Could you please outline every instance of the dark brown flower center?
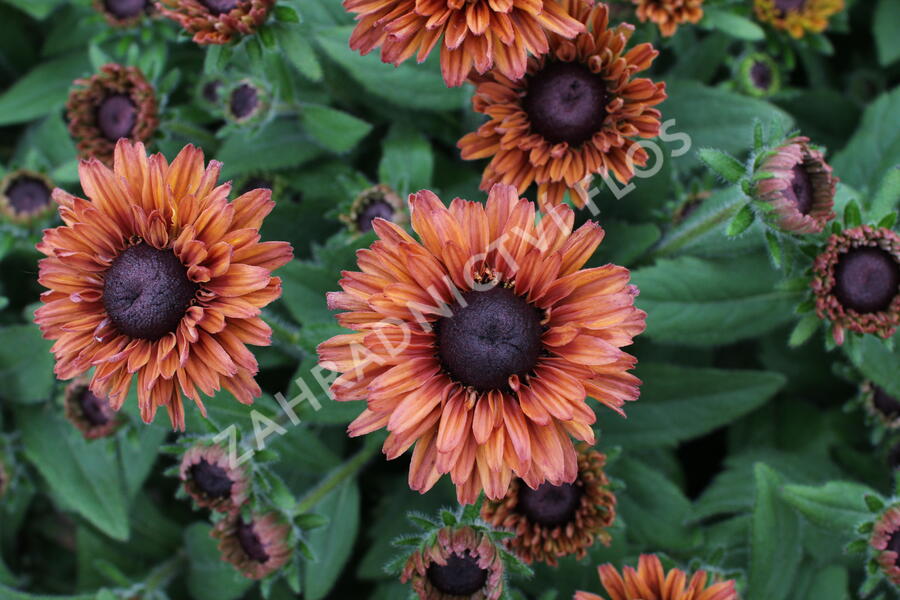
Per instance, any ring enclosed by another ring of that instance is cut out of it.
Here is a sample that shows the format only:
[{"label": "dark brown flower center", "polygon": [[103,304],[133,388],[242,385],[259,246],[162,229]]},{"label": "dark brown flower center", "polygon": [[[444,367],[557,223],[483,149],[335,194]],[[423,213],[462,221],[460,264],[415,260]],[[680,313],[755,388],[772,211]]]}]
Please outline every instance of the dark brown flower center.
[{"label": "dark brown flower center", "polygon": [[526,95],[523,100],[523,107],[529,118],[532,130],[552,143],[566,142],[571,146],[577,146],[590,139],[602,126],[607,115],[606,108],[609,101],[609,95],[603,78],[593,73],[584,64],[573,62],[550,62],[541,70],[530,77]]},{"label": "dark brown flower center", "polygon": [[198,285],[188,279],[187,270],[171,249],[157,249],[142,242],[125,250],[112,264],[105,274],[103,300],[106,311],[116,328],[125,335],[141,339],[156,340],[176,329],[198,289]]},{"label": "dark brown flower center", "polygon": [[542,346],[541,312],[506,287],[496,286],[486,291],[471,291],[462,295],[466,306],[454,306],[452,316],[440,318],[436,325],[438,353],[442,365],[452,378],[479,391],[508,388],[508,378],[513,375],[523,376],[532,371],[538,359]]},{"label": "dark brown flower center", "polygon": [[764,61],[755,61],[751,67],[750,72],[750,76],[754,86],[759,90],[766,91],[771,87],[773,76],[772,70],[770,65]]},{"label": "dark brown flower center", "polygon": [[231,493],[232,481],[228,476],[225,470],[219,466],[209,463],[206,459],[202,459],[190,468],[191,477],[197,487],[201,491],[207,496],[213,498],[225,498],[230,497]]},{"label": "dark brown flower center", "polygon": [[147,8],[147,0],[105,0],[104,4],[108,12],[120,19],[129,19],[137,16]]},{"label": "dark brown flower center", "polygon": [[900,401],[888,395],[884,390],[879,387],[875,386],[873,392],[873,403],[877,410],[887,418],[895,418],[900,415]]},{"label": "dark brown flower center", "polygon": [[785,197],[792,203],[801,214],[806,215],[810,212],[813,206],[814,196],[814,191],[812,182],[808,172],[803,163],[798,163],[791,169],[792,176],[790,185],[784,192]]},{"label": "dark brown flower center", "polygon": [[240,520],[237,527],[237,536],[240,546],[248,557],[253,560],[260,563],[266,563],[270,558],[264,547],[259,537],[255,532],[253,523],[248,524]]},{"label": "dark brown flower center", "polygon": [[240,0],[201,0],[201,3],[206,6],[209,11],[214,15],[218,15],[229,12],[238,6]]},{"label": "dark brown flower center", "polygon": [[113,94],[105,98],[100,104],[97,110],[97,121],[100,131],[107,140],[114,142],[121,138],[126,138],[130,136],[136,124],[138,115],[137,106],[129,96],[124,94]]},{"label": "dark brown flower center", "polygon": [[230,100],[230,110],[235,118],[242,119],[252,115],[259,105],[258,92],[256,88],[249,84],[245,83],[240,85],[232,92]]},{"label": "dark brown flower center", "polygon": [[386,201],[382,198],[376,198],[363,207],[357,216],[356,221],[359,231],[364,232],[369,232],[374,228],[372,223],[375,218],[381,218],[390,221],[393,219],[395,212],[393,207]]},{"label": "dark brown flower center", "polygon": [[218,80],[213,80],[204,84],[202,91],[202,95],[205,100],[214,104],[219,102],[222,85],[222,82]]},{"label": "dark brown flower center", "polygon": [[532,489],[522,482],[519,483],[517,509],[531,521],[547,527],[554,527],[568,523],[572,521],[580,504],[584,489],[573,484],[564,484],[557,486],[547,483],[542,484],[536,489]]},{"label": "dark brown flower center", "polygon": [[898,555],[895,561],[895,566],[900,566],[900,531],[894,531],[889,538],[887,546],[884,550],[894,552]]},{"label": "dark brown flower center", "polygon": [[897,294],[900,283],[900,266],[893,256],[881,248],[869,247],[853,248],[839,256],[834,272],[835,278],[833,292],[843,307],[861,313],[879,312],[887,309]]},{"label": "dark brown flower center", "polygon": [[467,549],[462,555],[452,554],[447,558],[446,565],[441,565],[434,563],[430,564],[427,570],[427,576],[432,585],[439,591],[447,595],[464,597],[473,595],[485,586],[488,576],[488,571],[479,566],[476,559]]},{"label": "dark brown flower center", "polygon": [[102,426],[108,424],[111,418],[109,404],[107,399],[99,397],[93,393],[86,387],[80,396],[79,401],[82,414],[87,422],[93,426]]},{"label": "dark brown flower center", "polygon": [[804,7],[806,0],[776,0],[774,2],[776,10],[783,12],[799,11]]},{"label": "dark brown flower center", "polygon": [[43,180],[24,175],[13,180],[7,188],[6,195],[13,210],[17,213],[30,213],[34,211],[40,210],[50,204],[51,198],[51,191]]}]

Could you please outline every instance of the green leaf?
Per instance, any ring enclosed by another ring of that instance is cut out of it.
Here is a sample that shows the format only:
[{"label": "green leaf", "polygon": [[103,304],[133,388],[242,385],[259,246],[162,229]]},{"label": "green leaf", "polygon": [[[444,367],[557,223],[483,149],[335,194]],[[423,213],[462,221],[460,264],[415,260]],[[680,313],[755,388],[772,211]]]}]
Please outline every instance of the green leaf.
[{"label": "green leaf", "polygon": [[765,333],[791,320],[798,294],[775,289],[780,278],[778,272],[773,270],[765,255],[754,254],[725,259],[703,259],[687,256],[674,259],[661,259],[653,266],[633,271],[633,281],[641,291],[635,304],[648,313],[646,336],[661,342],[700,346],[718,345],[730,343]]},{"label": "green leaf", "polygon": [[[274,171],[280,169],[300,166],[322,155],[323,151],[318,145],[312,142],[306,132],[295,119],[275,119],[258,131],[240,129],[225,141],[217,153],[216,158],[224,163],[222,177],[226,179],[249,173]],[[253,148],[253,152],[248,152],[247,148]]]},{"label": "green leaf", "polygon": [[117,439],[119,455],[123,477],[129,498],[133,498],[141,488],[149,475],[156,461],[160,446],[169,432],[164,426],[152,425],[142,427],[133,435],[121,436]]},{"label": "green leaf", "polygon": [[809,313],[802,318],[791,332],[788,343],[790,347],[795,348],[800,346],[806,342],[819,327],[821,325],[821,321],[815,313]]},{"label": "green leaf", "polygon": [[292,8],[283,4],[275,5],[274,11],[274,15],[277,21],[289,23],[300,23],[301,21],[300,17],[296,11]]},{"label": "green leaf", "polygon": [[625,407],[628,419],[622,419],[610,414],[601,422],[602,436],[606,443],[626,447],[641,447],[663,445],[671,445],[703,435],[748,414],[762,405],[784,385],[786,379],[778,373],[747,370],[727,370],[641,363],[636,373],[643,381],[640,400]]},{"label": "green leaf", "polygon": [[330,150],[340,153],[348,151],[355,147],[357,143],[371,131],[371,125],[347,113],[326,106],[312,105],[305,105],[301,110],[300,119],[308,133],[322,145]]},{"label": "green leaf", "polygon": [[321,600],[327,596],[336,582],[351,554],[355,543],[359,527],[360,511],[360,493],[356,481],[351,479],[346,481],[330,493],[315,507],[315,511],[330,518],[331,523],[328,527],[314,530],[308,534],[307,541],[317,559],[315,562],[306,560],[304,570],[306,576],[303,581],[304,597],[309,600]]},{"label": "green leaf", "polygon": [[900,398],[900,378],[896,377],[900,370],[900,348],[889,349],[884,341],[872,335],[867,335],[857,340],[852,340],[857,343],[857,352],[846,352],[853,363],[862,374],[884,390],[891,397]]},{"label": "green leaf", "polygon": [[860,208],[856,201],[850,201],[846,206],[844,212],[844,227],[851,228],[857,227],[862,224],[862,218]]},{"label": "green leaf", "polygon": [[711,148],[701,148],[698,152],[699,159],[724,180],[730,183],[735,183],[743,177],[746,173],[746,168],[742,163],[727,153]]},{"label": "green leaf", "polygon": [[879,0],[872,19],[874,37],[878,54],[879,63],[883,66],[887,66],[900,58],[900,38],[896,34],[896,26],[900,21],[900,4],[894,0]]},{"label": "green leaf", "polygon": [[781,489],[781,498],[801,513],[806,519],[843,537],[852,536],[859,523],[871,517],[864,496],[876,493],[867,486],[853,482],[832,481],[822,486],[786,485]]},{"label": "green leaf", "polygon": [[804,600],[845,600],[849,598],[849,577],[846,567],[835,565],[829,565],[818,570],[812,577],[812,582],[805,596]]},{"label": "green leaf", "polygon": [[49,352],[53,342],[42,339],[39,328],[33,324],[27,325],[14,325],[0,328],[0,338],[3,342],[0,346],[0,384],[4,397],[14,402],[25,403],[37,402],[48,399],[52,391],[54,382],[53,371],[53,355]]},{"label": "green leaf", "polygon": [[18,591],[4,585],[0,584],[0,596],[5,600],[97,600],[97,593],[75,595],[69,595],[63,596],[55,595],[35,594]]},{"label": "green leaf", "polygon": [[739,210],[737,214],[731,220],[726,230],[726,234],[730,237],[736,237],[748,229],[753,223],[756,215],[748,203]]},{"label": "green leaf", "polygon": [[10,4],[27,13],[35,19],[41,20],[48,16],[51,12],[67,0],[5,0],[6,3]]},{"label": "green leaf", "polygon": [[[900,204],[900,164],[889,170],[878,186],[877,190],[873,195],[867,211],[868,216],[871,221],[887,219],[892,217],[896,219],[898,204]],[[891,228],[892,224],[886,226]]]},{"label": "green leaf", "polygon": [[714,29],[721,31],[739,39],[751,41],[763,40],[765,37],[765,32],[761,27],[749,19],[745,17],[738,15],[726,9],[721,9],[710,7],[704,10],[704,17],[701,24]]},{"label": "green leaf", "polygon": [[770,257],[777,268],[782,267],[782,248],[776,235],[770,231],[766,231],[766,240]]},{"label": "green leaf", "polygon": [[20,79],[0,96],[0,126],[26,122],[45,115],[58,108],[62,107],[69,93],[73,80],[89,71],[90,67],[86,55],[80,52],[75,52],[61,58],[45,62]]},{"label": "green leaf", "polygon": [[18,414],[26,457],[38,470],[56,499],[62,506],[79,514],[111,538],[124,541],[129,536],[128,503],[124,492],[125,486],[115,453],[109,452],[105,439],[91,443],[85,441],[79,431],[60,417],[36,408],[24,408]]},{"label": "green leaf", "polygon": [[835,155],[831,163],[843,182],[857,189],[867,188],[871,190],[875,189],[886,173],[900,163],[900,128],[897,115],[900,114],[900,85],[889,92],[884,93],[866,107],[856,132],[841,152]]},{"label": "green leaf", "polygon": [[253,585],[253,581],[244,577],[230,564],[222,560],[217,541],[210,536],[211,526],[205,523],[195,523],[185,530],[185,543],[190,561],[187,583],[192,598],[199,600],[235,600],[242,597],[247,590]]},{"label": "green leaf", "polygon": [[424,189],[430,188],[434,164],[433,152],[429,142],[425,136],[409,123],[401,122],[393,124],[383,142],[382,155],[378,169],[380,182],[388,184],[403,196]]},{"label": "green leaf", "polygon": [[275,25],[274,29],[279,43],[283,52],[300,73],[309,79],[316,82],[321,81],[323,74],[322,67],[311,44],[302,30],[298,26],[282,25]]},{"label": "green leaf", "polygon": [[764,464],[758,463],[755,467],[756,496],[751,525],[751,556],[748,580],[748,600],[784,600],[789,597],[793,582],[802,554],[800,539],[800,523],[794,511],[780,500],[778,490],[782,483],[780,475]]}]

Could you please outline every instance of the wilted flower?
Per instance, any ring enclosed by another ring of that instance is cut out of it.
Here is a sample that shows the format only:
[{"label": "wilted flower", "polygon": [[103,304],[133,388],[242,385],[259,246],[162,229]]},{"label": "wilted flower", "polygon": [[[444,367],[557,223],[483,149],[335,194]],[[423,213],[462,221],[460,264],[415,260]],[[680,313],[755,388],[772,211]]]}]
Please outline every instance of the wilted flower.
[{"label": "wilted flower", "polygon": [[156,0],[156,6],[163,15],[178,22],[193,37],[193,41],[199,44],[226,44],[237,36],[252,34],[266,21],[277,0]]},{"label": "wilted flower", "polygon": [[245,522],[240,512],[233,512],[222,519],[213,528],[211,536],[219,540],[218,546],[222,559],[231,564],[246,577],[252,579],[261,579],[277,571],[288,563],[292,555],[290,540],[290,524],[283,522],[280,516],[274,513],[253,516],[249,523]]},{"label": "wilted flower", "polygon": [[365,54],[380,46],[382,61],[397,65],[416,54],[417,62],[423,62],[435,46],[440,44],[441,66],[443,77],[448,86],[461,86],[473,67],[479,74],[493,68],[506,77],[518,80],[525,74],[528,54],[541,55],[548,51],[547,31],[568,39],[584,30],[584,25],[567,12],[569,6],[583,0],[531,0],[524,2],[517,0],[470,0],[463,2],[456,0],[343,0],[346,11],[356,14],[359,22],[350,38],[350,47]]},{"label": "wilted flower", "polygon": [[118,27],[129,27],[135,24],[153,8],[150,0],[93,0],[93,4],[96,10],[102,14],[111,25]]},{"label": "wilted flower", "polygon": [[779,90],[781,82],[781,76],[778,66],[772,58],[766,54],[759,52],[754,52],[743,57],[738,64],[737,82],[740,89],[749,96],[764,97],[770,96]]},{"label": "wilted flower", "polygon": [[377,218],[372,225],[381,240],[357,254],[362,272],[343,272],[342,291],[328,294],[329,308],[350,311],[337,315],[340,324],[356,332],[335,337],[318,346],[321,366],[343,373],[331,386],[336,400],[367,400],[368,407],[348,428],[353,437],[387,427],[390,433],[383,447],[388,459],[395,459],[415,444],[409,475],[409,487],[424,493],[444,474],[450,473],[461,503],[473,503],[483,488],[491,499],[503,498],[515,473],[534,488],[547,481],[558,485],[576,480],[577,456],[570,435],[593,444],[595,414],[585,401],[588,394],[615,411],[638,396],[639,380],[627,372],[637,361],[621,349],[644,329],[645,314],[632,305],[638,290],[629,284],[629,270],[612,265],[581,270],[604,236],[602,229],[591,220],[573,233],[574,212],[564,204],[553,208],[536,224],[534,203],[519,198],[512,186],[498,185],[491,189],[486,205],[455,199],[448,210],[430,190],[411,196],[412,225],[423,241],[419,243],[395,224]]},{"label": "wilted flower", "polygon": [[641,22],[649,21],[655,23],[659,28],[661,35],[668,37],[674,35],[679,25],[687,22],[696,23],[703,18],[703,0],[631,0],[637,6],[636,13]]},{"label": "wilted flower", "polygon": [[356,198],[347,213],[340,215],[340,219],[352,233],[366,233],[373,230],[373,219],[380,218],[402,225],[408,222],[408,212],[406,206],[397,193],[387,185],[380,184],[362,191]]},{"label": "wilted flower", "polygon": [[820,33],[827,28],[828,18],[844,9],[844,0],[754,0],[754,6],[757,17],[760,21],[771,24],[775,28],[788,31],[793,38],[802,38],[807,32]]},{"label": "wilted flower", "polygon": [[838,178],[832,174],[832,169],[825,160],[822,152],[808,145],[809,139],[805,137],[793,137],[776,149],[760,165],[757,172],[772,174],[767,178],[761,179],[756,185],[755,197],[772,207],[771,218],[780,229],[794,233],[805,234],[821,232],[829,221],[836,216],[832,210]]},{"label": "wilted flower", "polygon": [[611,173],[622,183],[628,182],[634,174],[634,165],[646,165],[648,154],[634,138],[651,138],[659,134],[661,113],[653,107],[666,99],[665,84],[633,78],[634,74],[648,68],[658,53],[649,43],[641,44],[625,53],[625,47],[635,28],[626,22],[608,30],[608,8],[600,2],[592,9],[586,4],[574,3],[572,13],[588,25],[589,30],[571,41],[551,34],[549,52],[529,59],[526,76],[512,79],[495,70],[475,79],[476,91],[472,101],[474,109],[491,117],[478,130],[463,137],[458,143],[463,158],[469,160],[492,157],[482,176],[481,188],[487,190],[496,183],[515,185],[521,195],[535,181],[538,186],[538,199],[542,207],[559,204],[568,190],[574,203],[581,208],[589,199],[589,190],[594,175]]},{"label": "wilted flower", "polygon": [[95,395],[89,388],[89,380],[82,378],[78,378],[66,387],[64,399],[64,407],[66,418],[81,431],[85,438],[89,440],[108,437],[121,427],[124,422],[122,418],[116,414],[105,397]]},{"label": "wilted flower", "polygon": [[574,482],[555,485],[545,483],[532,490],[521,480],[513,481],[504,499],[485,502],[482,509],[482,517],[496,528],[512,531],[516,535],[506,541],[510,549],[525,562],[541,561],[551,565],[557,565],[557,558],[571,554],[582,559],[598,537],[607,546],[611,536],[605,531],[615,520],[616,500],[603,469],[607,457],[583,444],[578,447],[578,475]]},{"label": "wilted flower", "polygon": [[859,333],[873,333],[885,338],[892,336],[900,323],[900,235],[886,228],[878,229],[864,225],[831,235],[824,251],[815,259],[814,275],[811,285],[816,297],[816,310],[819,318],[831,320],[833,340],[838,344],[843,344],[846,329]]},{"label": "wilted flower", "polygon": [[256,120],[263,115],[267,106],[267,95],[264,90],[249,80],[241,80],[229,90],[225,100],[225,115],[235,123],[243,124]]},{"label": "wilted flower", "polygon": [[30,223],[52,212],[54,205],[52,201],[51,194],[53,187],[51,180],[45,175],[29,170],[17,170],[6,175],[0,182],[0,213],[5,215],[11,220],[18,223]]},{"label": "wilted flower", "polygon": [[96,158],[107,164],[111,163],[116,142],[121,138],[142,142],[149,139],[157,128],[157,104],[153,88],[138,68],[107,63],[98,73],[89,78],[76,80],[66,105],[69,131],[76,141],[80,155],[85,158]]},{"label": "wilted flower", "polygon": [[401,576],[401,582],[409,582],[421,600],[498,600],[503,593],[504,565],[497,546],[487,533],[477,531],[467,526],[457,527],[446,527],[440,530],[429,547],[416,551],[409,557]]},{"label": "wilted flower", "polygon": [[[645,554],[640,556],[637,570],[629,566],[624,567],[621,574],[610,564],[601,565],[598,569],[602,585],[611,600],[739,600],[734,580],[719,581],[708,586],[708,574],[700,569],[688,581],[688,574],[679,569],[671,569],[666,573],[657,555]],[[604,600],[599,596],[586,592],[577,592],[574,600]]]},{"label": "wilted flower", "polygon": [[179,471],[179,475],[185,490],[198,506],[209,508],[218,512],[228,513],[239,509],[245,502],[249,493],[250,483],[244,469],[239,466],[232,466],[226,451],[220,445],[197,444],[186,451],[183,455]]},{"label": "wilted flower", "polygon": [[885,577],[895,585],[900,585],[900,506],[895,505],[886,509],[876,520],[870,540],[870,545],[876,552],[875,559]]},{"label": "wilted flower", "polygon": [[53,195],[65,226],[46,230],[38,249],[48,257],[40,261],[39,283],[50,289],[42,295],[43,306],[36,311],[36,321],[47,339],[57,340],[52,349],[57,360],[55,374],[65,381],[95,368],[89,389],[98,396],[108,397],[111,406],[118,411],[127,396],[134,374],[138,379],[138,399],[143,420],[151,423],[158,407],[166,407],[174,427],[184,429],[182,394],[196,403],[205,414],[198,390],[211,397],[224,385],[240,402],[250,404],[261,392],[254,378],[259,366],[246,345],[269,345],[271,330],[259,317],[260,309],[280,296],[282,282],[270,272],[292,259],[291,245],[283,242],[259,242],[259,227],[274,205],[267,190],[254,190],[229,203],[230,184],[216,185],[221,165],[214,160],[205,169],[202,150],[187,145],[170,166],[160,154],[148,157],[142,144],[122,140],[116,146],[114,172],[95,160],[80,163],[81,184],[89,200],[80,199],[57,188]]}]

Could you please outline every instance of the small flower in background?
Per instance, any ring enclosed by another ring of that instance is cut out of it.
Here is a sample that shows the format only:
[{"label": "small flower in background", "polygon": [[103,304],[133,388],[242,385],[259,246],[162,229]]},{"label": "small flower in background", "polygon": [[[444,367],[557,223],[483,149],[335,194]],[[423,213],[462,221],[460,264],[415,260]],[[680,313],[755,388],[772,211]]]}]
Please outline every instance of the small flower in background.
[{"label": "small flower in background", "polygon": [[217,522],[211,533],[212,537],[219,540],[218,546],[223,560],[231,564],[246,577],[252,579],[261,579],[279,570],[290,561],[292,554],[290,539],[291,526],[275,513],[270,513],[263,515],[253,515],[249,522],[245,521],[240,512],[232,512]]},{"label": "small flower in background", "polygon": [[189,449],[183,455],[179,471],[179,476],[188,495],[201,507],[205,507],[218,512],[229,513],[240,509],[248,497],[250,482],[244,469],[240,467],[232,468],[226,451],[219,445],[196,444]]},{"label": "small flower in background", "polygon": [[753,52],[740,59],[737,69],[737,80],[738,88],[746,94],[757,97],[767,97],[773,95],[781,88],[781,75],[777,63],[768,55],[761,52]]},{"label": "small flower in background", "polygon": [[4,497],[9,487],[11,480],[11,476],[5,463],[2,457],[0,457],[0,500]]},{"label": "small flower in background", "polygon": [[409,582],[421,600],[498,600],[503,595],[505,567],[496,543],[488,533],[464,525],[444,527],[431,537],[432,543],[412,554],[408,559],[401,575],[401,583]]},{"label": "small flower in background", "polygon": [[89,201],[56,189],[53,195],[65,226],[46,230],[38,249],[47,256],[40,261],[39,282],[47,288],[35,318],[45,338],[57,341],[52,348],[57,361],[54,373],[63,381],[80,375],[95,367],[89,390],[98,396],[107,397],[114,410],[121,408],[135,374],[138,380],[138,399],[143,421],[151,423],[159,406],[167,408],[173,427],[184,429],[183,396],[192,400],[206,413],[198,391],[212,397],[222,386],[247,405],[262,393],[253,378],[259,369],[255,358],[245,345],[269,346],[272,331],[259,317],[261,308],[281,296],[281,280],[270,273],[293,258],[289,243],[259,241],[258,229],[274,206],[268,190],[254,190],[229,203],[230,184],[216,185],[221,165],[214,160],[205,168],[203,152],[187,145],[169,166],[161,154],[148,157],[142,144],[121,140],[116,146],[114,172],[95,160],[81,162],[80,179]]},{"label": "small flower in background", "polygon": [[777,29],[788,31],[793,38],[801,38],[808,33],[820,33],[828,27],[828,18],[844,9],[844,0],[754,0],[754,7],[757,17],[761,22],[768,23]]},{"label": "small flower in background", "polygon": [[472,101],[473,109],[491,117],[475,132],[466,135],[457,142],[464,160],[492,158],[483,174],[481,189],[487,190],[496,183],[515,185],[521,195],[533,182],[537,183],[538,199],[542,207],[559,204],[568,190],[575,205],[583,207],[589,199],[589,190],[594,174],[611,174],[624,184],[632,178],[635,165],[646,166],[648,154],[633,138],[652,138],[659,134],[661,113],[653,107],[666,99],[665,83],[655,83],[648,79],[633,79],[634,74],[648,68],[658,54],[649,43],[641,44],[625,53],[625,47],[634,30],[632,25],[624,23],[608,30],[608,8],[600,2],[593,7],[576,2],[572,13],[590,29],[571,41],[551,34],[548,52],[529,59],[525,77],[510,78],[495,70],[473,80],[477,88]]},{"label": "small flower in background", "polygon": [[593,444],[595,414],[585,400],[589,395],[621,414],[624,403],[637,399],[640,381],[628,372],[637,361],[620,349],[645,329],[645,313],[633,307],[637,289],[629,284],[629,270],[612,265],[580,270],[603,239],[603,230],[591,220],[573,233],[574,212],[565,205],[556,206],[536,224],[534,203],[519,198],[512,186],[496,185],[491,191],[486,205],[455,199],[448,210],[432,192],[424,191],[410,197],[413,229],[422,237],[421,245],[397,225],[377,218],[373,226],[381,240],[357,254],[362,272],[344,272],[343,291],[328,294],[329,308],[349,311],[336,316],[340,324],[357,332],[332,338],[319,346],[320,365],[343,374],[331,385],[336,400],[367,400],[368,407],[347,429],[352,437],[387,428],[390,433],[383,447],[389,461],[415,445],[409,473],[409,487],[424,494],[444,474],[451,474],[461,504],[473,503],[483,488],[491,499],[503,498],[515,473],[534,489],[547,480],[556,486],[576,480],[577,456],[570,435]]},{"label": "small flower in background", "polygon": [[769,216],[778,228],[791,233],[807,234],[821,232],[827,223],[835,217],[833,210],[835,192],[838,179],[833,173],[830,165],[825,161],[823,153],[809,145],[809,138],[797,136],[790,139],[770,153],[760,165],[756,173],[772,175],[757,181],[754,193],[757,199],[768,204],[772,210]]},{"label": "small flower in background", "polygon": [[198,104],[211,112],[219,114],[223,111],[224,97],[223,99],[226,86],[224,81],[216,76],[211,78],[204,78],[200,80],[194,90],[194,96]]},{"label": "small flower in background", "polygon": [[875,554],[874,558],[884,576],[895,586],[900,585],[900,506],[895,505],[889,507],[879,515],[875,523],[869,543]]},{"label": "small flower in background", "polygon": [[78,378],[66,387],[64,398],[64,407],[66,418],[77,428],[81,431],[85,438],[89,440],[102,438],[110,436],[124,424],[124,420],[113,410],[106,398],[95,395],[89,388],[89,380],[85,378]]},{"label": "small flower in background", "polygon": [[238,36],[253,34],[267,19],[275,4],[275,0],[156,0],[155,6],[165,16],[179,23],[184,30],[193,36],[193,41],[199,44],[226,44]]},{"label": "small flower in background", "polygon": [[55,206],[52,201],[51,194],[53,187],[51,180],[43,174],[28,170],[17,170],[6,175],[0,182],[0,212],[14,222],[26,224],[31,223],[51,213]]},{"label": "small flower in background", "polygon": [[133,26],[152,10],[153,6],[150,0],[93,0],[93,4],[96,10],[102,14],[110,25],[124,28]]},{"label": "small flower in background", "polygon": [[354,200],[347,213],[339,215],[340,219],[352,233],[366,233],[373,230],[373,219],[379,218],[402,225],[408,223],[409,218],[407,208],[403,201],[395,191],[385,184],[380,184],[362,191]]},{"label": "small flower in background", "polygon": [[889,395],[885,390],[869,381],[863,383],[860,389],[860,394],[866,413],[883,427],[888,430],[893,430],[900,429],[900,400]]},{"label": "small flower in background", "polygon": [[85,158],[96,158],[107,164],[111,164],[116,143],[121,138],[142,142],[149,140],[157,128],[157,103],[153,88],[137,67],[127,67],[117,64],[107,64],[102,67],[99,73],[89,78],[76,80],[75,87],[71,92],[66,106],[69,132],[76,141],[80,155]]},{"label": "small flower in background", "polygon": [[[734,580],[718,581],[708,585],[709,575],[703,570],[696,571],[689,579],[689,574],[679,569],[672,569],[666,572],[657,556],[650,554],[642,554],[639,559],[637,570],[629,566],[624,567],[621,574],[610,564],[601,565],[598,569],[601,583],[611,600],[739,600]],[[577,592],[574,600],[605,600],[596,594],[585,592]]]},{"label": "small flower in background", "polygon": [[253,82],[245,79],[238,82],[230,88],[224,99],[225,115],[233,122],[241,125],[260,121],[267,111],[268,105],[267,93],[260,87]]},{"label": "small flower in background", "polygon": [[862,334],[871,333],[887,338],[893,335],[900,323],[900,235],[888,229],[862,225],[831,235],[825,248],[815,260],[811,285],[816,298],[816,312],[819,318],[830,320],[833,338],[838,345],[842,344],[847,330]]},{"label": "small flower in background", "polygon": [[568,40],[583,31],[585,26],[569,13],[569,8],[583,0],[532,0],[527,3],[509,0],[472,0],[465,2],[454,0],[344,0],[343,5],[347,11],[356,14],[357,25],[350,39],[350,48],[365,54],[380,46],[382,61],[398,65],[415,55],[418,62],[423,62],[435,46],[440,44],[441,68],[444,80],[449,87],[463,84],[473,68],[479,73],[484,73],[493,67],[505,77],[519,79],[525,74],[529,54],[540,55],[548,51],[547,35],[551,32]]},{"label": "small flower in background", "polygon": [[651,21],[657,25],[662,36],[669,37],[675,34],[679,25],[686,23],[697,23],[703,18],[703,0],[631,0],[637,6],[636,11],[638,17],[641,22]]},{"label": "small flower in background", "polygon": [[607,546],[611,539],[606,530],[615,520],[616,500],[604,471],[606,456],[581,443],[578,448],[578,475],[574,482],[555,486],[546,482],[533,490],[521,480],[514,480],[505,498],[498,501],[485,502],[482,509],[482,518],[497,528],[513,532],[515,536],[506,541],[509,548],[526,563],[540,561],[555,566],[559,557],[574,555],[579,559],[584,557],[597,538]]}]

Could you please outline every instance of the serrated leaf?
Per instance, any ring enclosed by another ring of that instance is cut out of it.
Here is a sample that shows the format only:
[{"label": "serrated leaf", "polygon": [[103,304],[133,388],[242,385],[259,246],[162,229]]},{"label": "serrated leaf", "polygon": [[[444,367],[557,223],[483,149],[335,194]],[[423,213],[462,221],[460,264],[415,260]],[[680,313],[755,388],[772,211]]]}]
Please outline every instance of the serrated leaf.
[{"label": "serrated leaf", "polygon": [[296,26],[284,25],[278,25],[273,27],[282,50],[287,57],[300,73],[309,79],[316,82],[321,81],[323,74],[322,67],[311,44],[303,30]]},{"label": "serrated leaf", "polygon": [[300,112],[300,119],[308,133],[319,143],[330,150],[339,153],[346,152],[354,148],[359,141],[368,134],[372,126],[364,121],[347,113],[326,106],[314,105],[305,105]]},{"label": "serrated leaf", "polygon": [[698,155],[701,160],[705,164],[724,180],[730,183],[735,183],[741,179],[746,173],[746,168],[742,163],[727,153],[711,148],[702,148],[698,151]]},{"label": "serrated leaf", "polygon": [[888,171],[900,164],[900,127],[885,125],[889,123],[896,124],[896,115],[900,114],[900,85],[889,92],[884,93],[866,107],[856,131],[842,151],[835,155],[831,163],[836,173],[840,173],[842,181],[857,189],[867,188],[872,191]]},{"label": "serrated leaf", "polygon": [[751,523],[751,556],[748,580],[748,600],[784,600],[789,597],[793,581],[802,556],[799,519],[793,510],[781,501],[778,490],[782,483],[781,476],[764,464],[758,463],[754,470],[756,489],[755,503]]},{"label": "serrated leaf", "polygon": [[[324,153],[321,147],[314,143],[296,119],[274,119],[258,131],[243,129],[238,130],[224,142],[215,157],[223,163],[222,177],[227,180],[246,173],[265,172],[302,165],[320,156]],[[253,152],[247,152],[247,148],[253,147]]]},{"label": "serrated leaf", "polygon": [[822,486],[786,485],[780,490],[781,498],[797,510],[808,520],[839,535],[848,536],[860,522],[870,517],[864,497],[875,492],[870,488],[854,482],[832,481]]},{"label": "serrated leaf", "polygon": [[89,72],[90,68],[86,55],[80,52],[74,52],[64,57],[42,63],[26,75],[18,80],[0,96],[0,126],[26,122],[48,114],[54,109],[62,107],[67,97],[73,80]]},{"label": "serrated leaf", "polygon": [[382,155],[378,169],[380,182],[388,184],[404,197],[406,194],[430,188],[434,164],[433,152],[430,143],[424,135],[408,123],[402,122],[393,124],[384,140],[382,148]]}]

